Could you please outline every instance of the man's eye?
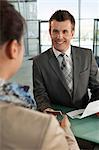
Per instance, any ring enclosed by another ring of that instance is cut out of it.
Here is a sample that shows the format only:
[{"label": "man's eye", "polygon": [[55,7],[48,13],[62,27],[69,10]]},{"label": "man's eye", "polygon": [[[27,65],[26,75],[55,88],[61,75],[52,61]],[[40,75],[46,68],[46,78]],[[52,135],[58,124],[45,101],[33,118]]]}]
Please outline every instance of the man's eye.
[{"label": "man's eye", "polygon": [[65,30],[64,29],[63,34],[67,34],[68,32],[69,31]]},{"label": "man's eye", "polygon": [[58,33],[58,30],[53,30],[53,33]]}]

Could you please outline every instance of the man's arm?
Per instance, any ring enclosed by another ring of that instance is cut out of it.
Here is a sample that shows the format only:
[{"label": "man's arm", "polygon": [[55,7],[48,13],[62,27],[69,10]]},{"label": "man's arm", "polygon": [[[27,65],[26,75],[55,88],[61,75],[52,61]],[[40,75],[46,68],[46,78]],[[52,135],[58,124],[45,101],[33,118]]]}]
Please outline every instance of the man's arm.
[{"label": "man's arm", "polygon": [[44,84],[44,81],[40,67],[40,66],[36,59],[34,59],[33,62],[32,74],[33,76],[32,75],[33,79],[33,89],[34,97],[36,101],[37,105],[37,109],[41,111],[43,111],[48,108],[51,108],[50,100],[47,93],[46,88]]},{"label": "man's arm", "polygon": [[91,95],[92,93],[91,97],[91,100],[90,101],[98,100],[99,98],[99,71],[98,66],[95,59],[94,55],[92,53],[91,66],[90,74],[89,83],[89,87],[91,90]]}]

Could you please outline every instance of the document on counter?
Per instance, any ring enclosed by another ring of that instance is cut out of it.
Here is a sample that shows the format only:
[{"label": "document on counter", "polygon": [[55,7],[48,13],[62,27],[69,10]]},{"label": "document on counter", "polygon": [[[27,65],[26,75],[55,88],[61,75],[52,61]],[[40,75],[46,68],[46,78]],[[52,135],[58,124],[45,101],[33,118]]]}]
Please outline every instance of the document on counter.
[{"label": "document on counter", "polygon": [[80,109],[76,110],[66,113],[67,115],[73,119],[76,118],[81,119],[88,116],[95,114],[98,112],[99,112],[99,100],[92,102],[89,103],[85,109]]}]

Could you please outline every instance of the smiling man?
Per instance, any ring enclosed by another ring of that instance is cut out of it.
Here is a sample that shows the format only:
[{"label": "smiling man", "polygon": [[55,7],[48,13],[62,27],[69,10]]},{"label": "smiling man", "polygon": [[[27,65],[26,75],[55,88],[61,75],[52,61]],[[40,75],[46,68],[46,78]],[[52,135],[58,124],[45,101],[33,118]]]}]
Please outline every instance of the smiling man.
[{"label": "smiling man", "polygon": [[[34,96],[37,103],[37,107],[39,111],[44,111],[51,109],[51,104],[58,104],[70,107],[79,108],[85,108],[88,103],[95,100],[99,99],[99,73],[97,64],[91,50],[86,48],[76,47],[71,45],[71,41],[73,38],[75,30],[75,20],[74,18],[68,11],[64,10],[57,10],[51,17],[49,21],[49,32],[52,42],[52,47],[43,53],[33,59],[33,82]],[[91,93],[91,99],[89,99],[88,91],[88,87],[90,89]]]},{"label": "smiling man", "polygon": [[[52,43],[52,47],[43,53],[33,59],[33,91],[35,99],[37,103],[37,109],[44,112],[53,111],[52,106],[52,104],[58,104],[63,105],[67,107],[81,108],[85,108],[89,102],[99,99],[99,74],[98,67],[96,63],[95,59],[92,53],[92,50],[84,48],[73,46],[71,45],[71,41],[73,38],[75,30],[75,20],[74,18],[68,11],[64,10],[57,10],[51,17],[49,21],[49,32],[51,39]],[[92,149],[93,148],[93,144],[89,142],[84,141],[77,139],[80,146],[80,148],[88,149]],[[89,98],[88,91],[89,88],[91,92],[91,98]]]}]

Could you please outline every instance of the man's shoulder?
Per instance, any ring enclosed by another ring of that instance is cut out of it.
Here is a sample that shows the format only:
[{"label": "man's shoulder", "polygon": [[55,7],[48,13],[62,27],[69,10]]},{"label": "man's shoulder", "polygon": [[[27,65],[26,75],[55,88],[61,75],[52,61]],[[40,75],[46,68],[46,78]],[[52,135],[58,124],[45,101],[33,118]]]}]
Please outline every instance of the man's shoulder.
[{"label": "man's shoulder", "polygon": [[72,46],[72,51],[78,55],[86,57],[85,56],[87,57],[88,55],[88,57],[92,55],[92,53],[93,53],[91,49],[82,47],[74,46]]},{"label": "man's shoulder", "polygon": [[76,46],[72,46],[72,50],[73,49],[78,51],[87,52],[93,51],[91,49],[83,47]]}]

